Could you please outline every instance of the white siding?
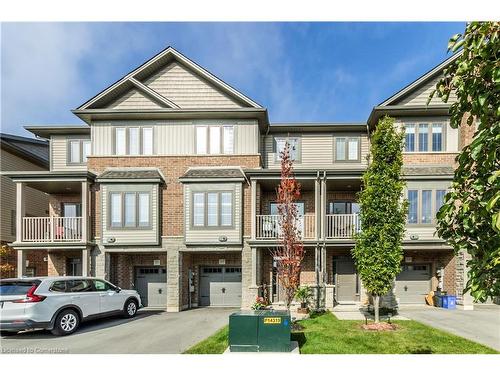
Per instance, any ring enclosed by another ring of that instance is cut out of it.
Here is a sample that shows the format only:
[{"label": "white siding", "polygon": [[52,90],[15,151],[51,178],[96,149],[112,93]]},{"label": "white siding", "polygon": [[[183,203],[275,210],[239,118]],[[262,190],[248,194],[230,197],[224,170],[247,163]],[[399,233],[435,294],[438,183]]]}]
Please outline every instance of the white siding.
[{"label": "white siding", "polygon": [[[6,241],[11,242],[15,240],[15,235],[13,235],[11,230],[15,223],[12,223],[12,211],[16,211],[16,185],[11,179],[5,176],[1,176],[0,185],[1,228],[0,237],[0,241]],[[30,216],[48,216],[48,195],[32,188],[26,187],[25,192],[25,198],[26,214]],[[46,170],[39,166],[1,149],[1,171],[29,171]]]},{"label": "white siding", "polygon": [[[230,244],[242,244],[242,187],[241,183],[233,183],[203,184],[186,184],[184,187],[184,201],[185,223],[185,240],[186,244],[217,244],[221,245]],[[228,229],[215,229],[209,230],[191,229],[191,195],[193,191],[233,191],[234,197],[233,218],[234,224],[234,228]],[[227,236],[227,242],[222,242],[218,240],[221,235]]]},{"label": "white siding", "polygon": [[[87,168],[86,164],[68,164],[68,140],[70,137],[63,135],[52,135],[50,140],[51,156],[50,154],[51,162],[51,171],[85,171]],[[83,136],[72,136],[71,139],[90,139],[89,136],[81,135]]]},{"label": "white siding", "polygon": [[[295,164],[295,169],[308,168],[340,169],[357,168],[364,168],[367,164],[366,157],[369,151],[369,141],[367,135],[362,133],[355,133],[351,132],[347,133],[306,133],[298,134],[301,138],[301,160]],[[360,162],[342,162],[334,161],[334,137],[360,137],[361,145],[361,157]],[[280,135],[266,135],[263,140],[263,159],[265,168],[279,168],[280,164],[276,157],[274,146],[274,137]],[[293,132],[289,136],[294,137]]]},{"label": "white siding", "polygon": [[216,88],[178,63],[174,62],[147,79],[144,83],[149,87],[176,104],[182,108],[238,108],[243,107],[227,95]]},{"label": "white siding", "polygon": [[93,156],[109,156],[113,155],[114,129],[120,126],[148,126],[153,127],[154,139],[154,155],[193,155],[195,152],[194,146],[195,134],[194,126],[201,125],[234,125],[235,130],[234,137],[235,146],[234,150],[234,154],[244,155],[249,154],[258,154],[258,125],[256,121],[251,120],[159,120],[157,121],[121,121],[99,122],[94,123],[91,128],[93,143]]},{"label": "white siding", "polygon": [[[102,238],[103,242],[106,246],[134,245],[147,245],[158,244],[159,240],[159,212],[158,185],[130,184],[119,185],[113,184],[101,184],[102,231],[103,235]],[[109,209],[108,195],[110,191],[147,191],[151,191],[151,206],[152,224],[151,229],[111,229],[108,227],[109,219],[108,207]],[[115,238],[115,242],[110,244],[107,240],[112,237]]]},{"label": "white siding", "polygon": [[113,109],[154,109],[163,108],[161,106],[147,97],[136,89],[131,89],[126,93],[122,96],[110,103],[107,107]]},{"label": "white siding", "polygon": [[[430,94],[435,88],[438,81],[441,77],[436,77],[424,83],[418,88],[393,104],[394,105],[426,105],[428,98]],[[430,103],[431,104],[444,104],[440,98],[435,94]],[[456,96],[454,92],[452,92],[448,101],[448,103],[452,103],[456,101]]]}]

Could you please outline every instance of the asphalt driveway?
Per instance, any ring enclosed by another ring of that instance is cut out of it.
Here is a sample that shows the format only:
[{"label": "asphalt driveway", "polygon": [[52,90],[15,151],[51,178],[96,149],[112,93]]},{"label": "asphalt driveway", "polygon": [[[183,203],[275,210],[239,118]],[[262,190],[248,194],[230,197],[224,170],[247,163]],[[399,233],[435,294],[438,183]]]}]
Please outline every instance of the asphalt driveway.
[{"label": "asphalt driveway", "polygon": [[468,311],[458,309],[454,310],[450,310],[426,306],[422,307],[401,307],[399,313],[400,315],[420,322],[428,325],[474,341],[498,350],[500,350],[500,305],[475,305],[474,310]]},{"label": "asphalt driveway", "polygon": [[69,336],[57,337],[46,331],[35,331],[20,333],[14,336],[2,337],[0,341],[1,353],[88,353],[92,354],[109,353],[123,354],[134,353],[181,353],[191,346],[209,336],[228,323],[228,316],[236,309],[216,308],[201,308],[177,313],[167,313],[163,311],[145,310],[140,310],[134,319],[110,318],[83,323],[75,334]]}]

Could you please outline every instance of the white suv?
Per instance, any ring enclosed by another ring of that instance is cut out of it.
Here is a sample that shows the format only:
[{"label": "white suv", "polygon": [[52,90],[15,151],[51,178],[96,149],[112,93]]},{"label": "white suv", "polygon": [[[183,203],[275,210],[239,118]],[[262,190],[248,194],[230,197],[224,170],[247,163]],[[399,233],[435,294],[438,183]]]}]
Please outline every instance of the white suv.
[{"label": "white suv", "polygon": [[140,295],[134,290],[123,290],[106,281],[100,279],[87,277],[42,277],[38,278],[28,278],[4,279],[0,280],[0,332],[4,335],[15,333],[27,329],[41,328],[50,330],[55,335],[67,335],[75,332],[82,321],[100,317],[121,314],[125,317],[130,318],[134,317],[141,304]]}]

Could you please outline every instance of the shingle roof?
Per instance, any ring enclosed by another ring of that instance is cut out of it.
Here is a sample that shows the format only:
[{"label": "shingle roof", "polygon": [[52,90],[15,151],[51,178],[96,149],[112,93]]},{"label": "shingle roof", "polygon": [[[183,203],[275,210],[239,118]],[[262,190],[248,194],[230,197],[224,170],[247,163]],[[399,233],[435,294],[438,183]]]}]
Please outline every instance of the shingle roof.
[{"label": "shingle roof", "polygon": [[49,145],[47,141],[13,135],[4,133],[0,133],[1,142],[2,146],[8,148],[13,151],[28,158],[33,159],[38,163],[48,167],[49,163]]},{"label": "shingle roof", "polygon": [[405,166],[403,169],[403,174],[406,176],[412,176],[416,175],[421,176],[444,175],[453,175],[454,171],[453,167],[447,166]]},{"label": "shingle roof", "polygon": [[197,179],[218,178],[222,179],[227,178],[244,178],[244,175],[241,169],[237,168],[219,168],[221,169],[211,168],[201,169],[195,168],[197,169],[190,169],[180,178],[185,179]]},{"label": "shingle roof", "polygon": [[102,173],[98,178],[98,180],[114,180],[112,179],[121,180],[125,179],[138,180],[150,180],[154,179],[158,180],[163,181],[163,177],[158,170],[151,170],[108,170]]}]

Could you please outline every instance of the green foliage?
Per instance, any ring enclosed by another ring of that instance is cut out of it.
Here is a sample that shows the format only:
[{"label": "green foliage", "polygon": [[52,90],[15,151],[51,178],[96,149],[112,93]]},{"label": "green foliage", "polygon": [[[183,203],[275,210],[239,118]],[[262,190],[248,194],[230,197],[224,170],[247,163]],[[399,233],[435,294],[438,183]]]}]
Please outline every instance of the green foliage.
[{"label": "green foliage", "polygon": [[403,160],[402,155],[404,134],[395,127],[393,119],[386,116],[380,120],[372,136],[372,141],[369,167],[363,176],[363,188],[359,195],[361,210],[360,214],[362,230],[356,237],[356,244],[352,252],[357,269],[364,286],[371,295],[378,296],[384,295],[390,290],[393,281],[400,270],[400,264],[403,257],[402,242],[404,234],[407,209],[407,201],[401,199],[405,185],[401,178]]},{"label": "green foliage", "polygon": [[469,263],[469,278],[466,288],[477,301],[484,301],[489,297],[500,296],[500,56],[500,22],[473,22],[468,24],[464,34],[457,34],[450,39],[448,50],[461,55],[444,71],[444,76],[437,85],[431,96],[436,94],[447,103],[451,92],[456,92],[457,101],[450,106],[451,127],[468,126],[475,122],[477,127],[472,142],[464,148],[457,158],[458,166],[455,172],[451,192],[446,195],[444,204],[438,213],[438,234],[450,244],[456,252],[467,251],[471,256]]},{"label": "green foliage", "polygon": [[295,298],[301,302],[301,303],[308,304],[313,296],[313,294],[312,290],[310,286],[304,285],[306,286],[300,286],[295,293]]},{"label": "green foliage", "polygon": [[229,326],[224,327],[211,336],[200,342],[195,345],[184,352],[183,354],[222,354],[226,349],[229,345],[229,341],[228,337],[229,333]]}]

